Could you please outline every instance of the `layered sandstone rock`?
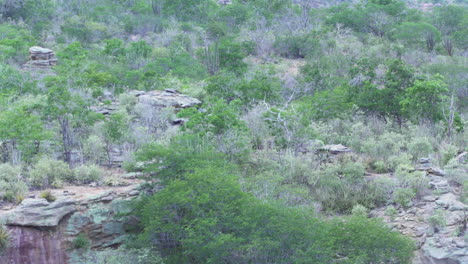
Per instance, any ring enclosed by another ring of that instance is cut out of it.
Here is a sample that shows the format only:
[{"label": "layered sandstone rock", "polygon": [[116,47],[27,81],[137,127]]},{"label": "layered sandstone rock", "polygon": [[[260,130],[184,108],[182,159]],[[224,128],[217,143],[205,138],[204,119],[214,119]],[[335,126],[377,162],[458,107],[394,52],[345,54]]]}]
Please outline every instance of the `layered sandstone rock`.
[{"label": "layered sandstone rock", "polygon": [[44,48],[38,46],[34,46],[29,49],[30,59],[24,66],[26,68],[43,68],[47,69],[57,64],[57,59],[54,52],[50,49]]}]

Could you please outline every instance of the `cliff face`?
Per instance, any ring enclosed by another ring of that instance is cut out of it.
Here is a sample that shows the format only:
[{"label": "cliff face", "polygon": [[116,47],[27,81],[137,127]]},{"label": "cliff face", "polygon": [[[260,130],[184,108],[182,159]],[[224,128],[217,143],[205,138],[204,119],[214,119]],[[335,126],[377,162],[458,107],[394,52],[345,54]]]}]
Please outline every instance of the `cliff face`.
[{"label": "cliff face", "polygon": [[129,212],[128,201],[138,195],[137,185],[127,187],[94,189],[88,193],[84,192],[77,195],[68,191],[54,194],[59,198],[51,204],[44,199],[29,198],[23,201],[18,207],[5,211],[0,211],[0,219],[5,222],[10,232],[11,241],[9,247],[0,258],[0,263],[11,264],[68,264],[68,256],[74,240],[79,234],[84,234],[91,243],[91,249],[100,249],[119,246],[125,236],[126,227],[132,224],[132,219],[116,217],[116,214]]}]

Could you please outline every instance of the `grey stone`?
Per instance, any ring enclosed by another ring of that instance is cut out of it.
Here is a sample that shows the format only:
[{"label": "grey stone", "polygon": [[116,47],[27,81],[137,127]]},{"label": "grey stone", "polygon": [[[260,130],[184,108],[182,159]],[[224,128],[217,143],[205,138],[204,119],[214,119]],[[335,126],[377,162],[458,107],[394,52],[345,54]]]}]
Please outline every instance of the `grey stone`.
[{"label": "grey stone", "polygon": [[62,218],[76,211],[76,203],[74,200],[66,199],[57,199],[55,202],[51,203],[44,199],[25,199],[21,204],[5,217],[5,224],[13,226],[21,226],[44,227],[53,227],[57,226]]},{"label": "grey stone", "polygon": [[332,154],[338,154],[351,152],[353,151],[349,148],[340,144],[336,144],[334,145],[325,145],[320,147],[319,150],[323,151],[327,151],[331,153]]},{"label": "grey stone", "polygon": [[436,198],[433,196],[426,196],[422,197],[422,200],[426,202],[432,202],[436,201]]}]

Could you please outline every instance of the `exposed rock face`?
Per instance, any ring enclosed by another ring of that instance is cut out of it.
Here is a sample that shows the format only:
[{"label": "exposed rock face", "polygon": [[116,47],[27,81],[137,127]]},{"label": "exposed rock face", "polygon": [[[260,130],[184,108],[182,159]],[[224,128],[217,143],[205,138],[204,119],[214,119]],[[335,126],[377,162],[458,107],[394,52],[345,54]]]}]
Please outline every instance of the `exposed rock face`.
[{"label": "exposed rock face", "polygon": [[327,151],[331,153],[332,154],[338,154],[351,152],[352,150],[349,148],[340,144],[336,144],[338,145],[325,145],[319,148],[319,150],[323,151]]},{"label": "exposed rock face", "polygon": [[461,264],[468,263],[468,248],[466,239],[468,232],[467,228],[468,220],[468,206],[460,200],[458,186],[451,186],[449,180],[439,175],[445,175],[445,173],[440,173],[440,169],[434,169],[429,159],[421,159],[418,169],[426,172],[429,180],[429,186],[433,193],[413,202],[413,206],[407,209],[399,208],[398,214],[394,216],[390,216],[386,215],[386,207],[377,209],[372,212],[372,216],[381,218],[386,222],[394,229],[412,238],[417,242],[418,251],[413,264]]},{"label": "exposed rock face", "polygon": [[68,199],[59,199],[51,204],[44,199],[25,199],[20,205],[4,217],[5,225],[18,226],[43,227],[53,227],[57,226],[60,220],[67,215],[68,215],[76,210],[75,201]]},{"label": "exposed rock face", "polygon": [[136,219],[126,218],[117,218],[116,214],[131,212],[127,201],[139,194],[135,186],[131,186],[99,191],[91,196],[78,196],[71,198],[69,193],[65,192],[60,195],[54,194],[59,197],[55,202],[49,203],[44,199],[25,199],[21,205],[5,213],[0,213],[0,219],[4,220],[11,233],[12,242],[4,254],[0,256],[0,263],[11,264],[66,264],[68,260],[68,255],[73,239],[80,234],[85,234],[91,242],[91,248],[98,249],[117,246],[121,244],[125,235],[125,229]]},{"label": "exposed rock face", "polygon": [[67,263],[67,255],[65,250],[61,232],[58,231],[54,232],[50,232],[31,227],[10,226],[9,229],[11,239],[9,247],[3,255],[0,255],[0,263],[5,264],[63,264]]},{"label": "exposed rock face", "polygon": [[221,5],[227,5],[232,3],[232,0],[218,0],[218,3]]},{"label": "exposed rock face", "polygon": [[[159,109],[172,107],[176,110],[196,106],[202,103],[201,101],[195,98],[182,94],[175,90],[171,89],[167,89],[163,91],[156,90],[148,92],[140,91],[132,91],[131,94],[138,98],[138,103],[145,105],[150,107]],[[116,111],[119,107],[119,103],[115,101],[115,103],[108,105],[96,107],[94,109],[95,112],[105,115],[109,115]]]},{"label": "exposed rock face", "polygon": [[157,91],[159,90],[148,92],[134,92],[134,96],[138,97],[138,102],[144,104],[159,108],[163,108],[172,107],[176,109],[181,109],[195,106],[201,104],[201,103],[198,99],[190,97],[191,96],[184,95],[179,92],[171,89],[167,89],[163,91]]},{"label": "exposed rock face", "polygon": [[30,61],[27,62],[24,66],[24,67],[29,68],[49,68],[56,65],[57,64],[57,60],[55,54],[52,50],[49,49],[36,46],[34,46],[29,49],[30,57]]}]

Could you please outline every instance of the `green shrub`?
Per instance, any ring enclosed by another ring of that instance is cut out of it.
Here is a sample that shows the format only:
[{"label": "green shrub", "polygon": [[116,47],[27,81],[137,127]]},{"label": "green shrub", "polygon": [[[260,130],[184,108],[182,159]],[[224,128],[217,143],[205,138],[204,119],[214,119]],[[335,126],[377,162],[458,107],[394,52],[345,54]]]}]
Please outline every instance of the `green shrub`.
[{"label": "green shrub", "polygon": [[358,204],[354,206],[351,212],[353,216],[366,217],[368,216],[368,209],[365,207],[359,204]]},{"label": "green shrub", "polygon": [[417,160],[417,159],[422,157],[426,157],[433,152],[433,147],[429,139],[427,138],[422,137],[418,137],[413,139],[412,140],[408,145],[408,149],[409,153],[413,156],[413,160]]},{"label": "green shrub", "polygon": [[99,167],[96,165],[91,165],[93,164],[89,165],[82,165],[74,169],[74,179],[77,183],[82,184],[87,184],[93,182],[97,182],[101,180],[103,176],[103,170]]},{"label": "green shrub", "polygon": [[387,166],[384,161],[378,160],[373,162],[370,165],[372,170],[376,172],[377,173],[386,173],[388,171]]},{"label": "green shrub", "polygon": [[52,193],[50,190],[47,190],[40,193],[40,198],[46,199],[49,203],[52,202],[53,202],[57,199]]},{"label": "green shrub", "polygon": [[455,157],[457,157],[456,156],[458,152],[458,148],[455,146],[449,144],[445,144],[442,146],[441,153],[441,165],[445,166],[446,165],[450,162],[449,161]]},{"label": "green shrub", "polygon": [[403,153],[389,157],[387,164],[388,164],[388,169],[394,172],[398,167],[405,166],[410,166],[412,162],[412,157],[410,154],[406,153]]},{"label": "green shrub", "polygon": [[14,201],[19,202],[28,190],[27,186],[21,178],[21,170],[19,167],[15,167],[9,164],[0,164],[0,200],[6,200],[12,202]]},{"label": "green shrub", "polygon": [[92,134],[83,143],[83,153],[86,160],[91,163],[98,164],[99,164],[106,160],[106,145],[105,143],[99,136]]},{"label": "green shrub", "polygon": [[434,229],[435,232],[439,231],[442,228],[446,226],[446,216],[445,211],[441,209],[437,209],[428,219],[428,221]]},{"label": "green shrub", "polygon": [[428,187],[428,179],[423,171],[412,171],[413,168],[410,166],[400,165],[397,169],[395,173],[396,176],[399,181],[399,187],[411,188],[414,192],[415,196],[420,197],[424,194]]},{"label": "green shrub", "polygon": [[6,227],[2,224],[0,226],[0,253],[8,247],[10,242],[10,234]]},{"label": "green shrub", "polygon": [[[402,236],[399,232],[389,230],[381,220],[377,219],[369,219],[361,217],[351,216],[352,217],[341,219],[339,218],[334,221],[332,228],[330,246],[340,259],[335,262],[338,263],[355,264],[360,263],[394,263],[409,264],[413,255],[413,251],[416,249],[413,241],[409,238]],[[306,263],[316,263],[314,262],[303,262]],[[332,261],[327,263],[336,263]]]},{"label": "green shrub", "polygon": [[36,163],[29,173],[31,185],[38,188],[45,188],[53,186],[58,186],[65,181],[73,179],[73,172],[65,162],[58,160],[54,160],[47,157],[43,157]]},{"label": "green shrub", "polygon": [[281,56],[288,58],[305,58],[306,56],[310,56],[318,53],[322,50],[319,39],[310,34],[306,34],[308,35],[284,36],[280,37],[275,41],[274,46],[275,51]]},{"label": "green shrub", "polygon": [[74,249],[86,249],[90,247],[91,243],[91,242],[87,236],[83,233],[81,233],[72,241],[72,245]]},{"label": "green shrub", "polygon": [[413,189],[409,188],[402,188],[396,190],[393,195],[393,201],[398,204],[404,207],[406,207],[410,206],[412,200],[415,196],[416,195]]},{"label": "green shrub", "polygon": [[350,213],[352,209],[355,205],[360,204],[368,208],[373,208],[378,205],[384,203],[387,199],[385,190],[380,189],[378,185],[367,181],[364,177],[364,167],[361,163],[348,162],[335,165],[327,165],[319,171],[315,172],[309,180],[312,196],[322,204],[322,208],[326,211],[331,212]]},{"label": "green shrub", "polygon": [[387,207],[385,211],[385,215],[389,216],[393,222],[393,220],[394,220],[398,213],[398,212],[395,208],[395,207],[391,206],[391,205]]}]

